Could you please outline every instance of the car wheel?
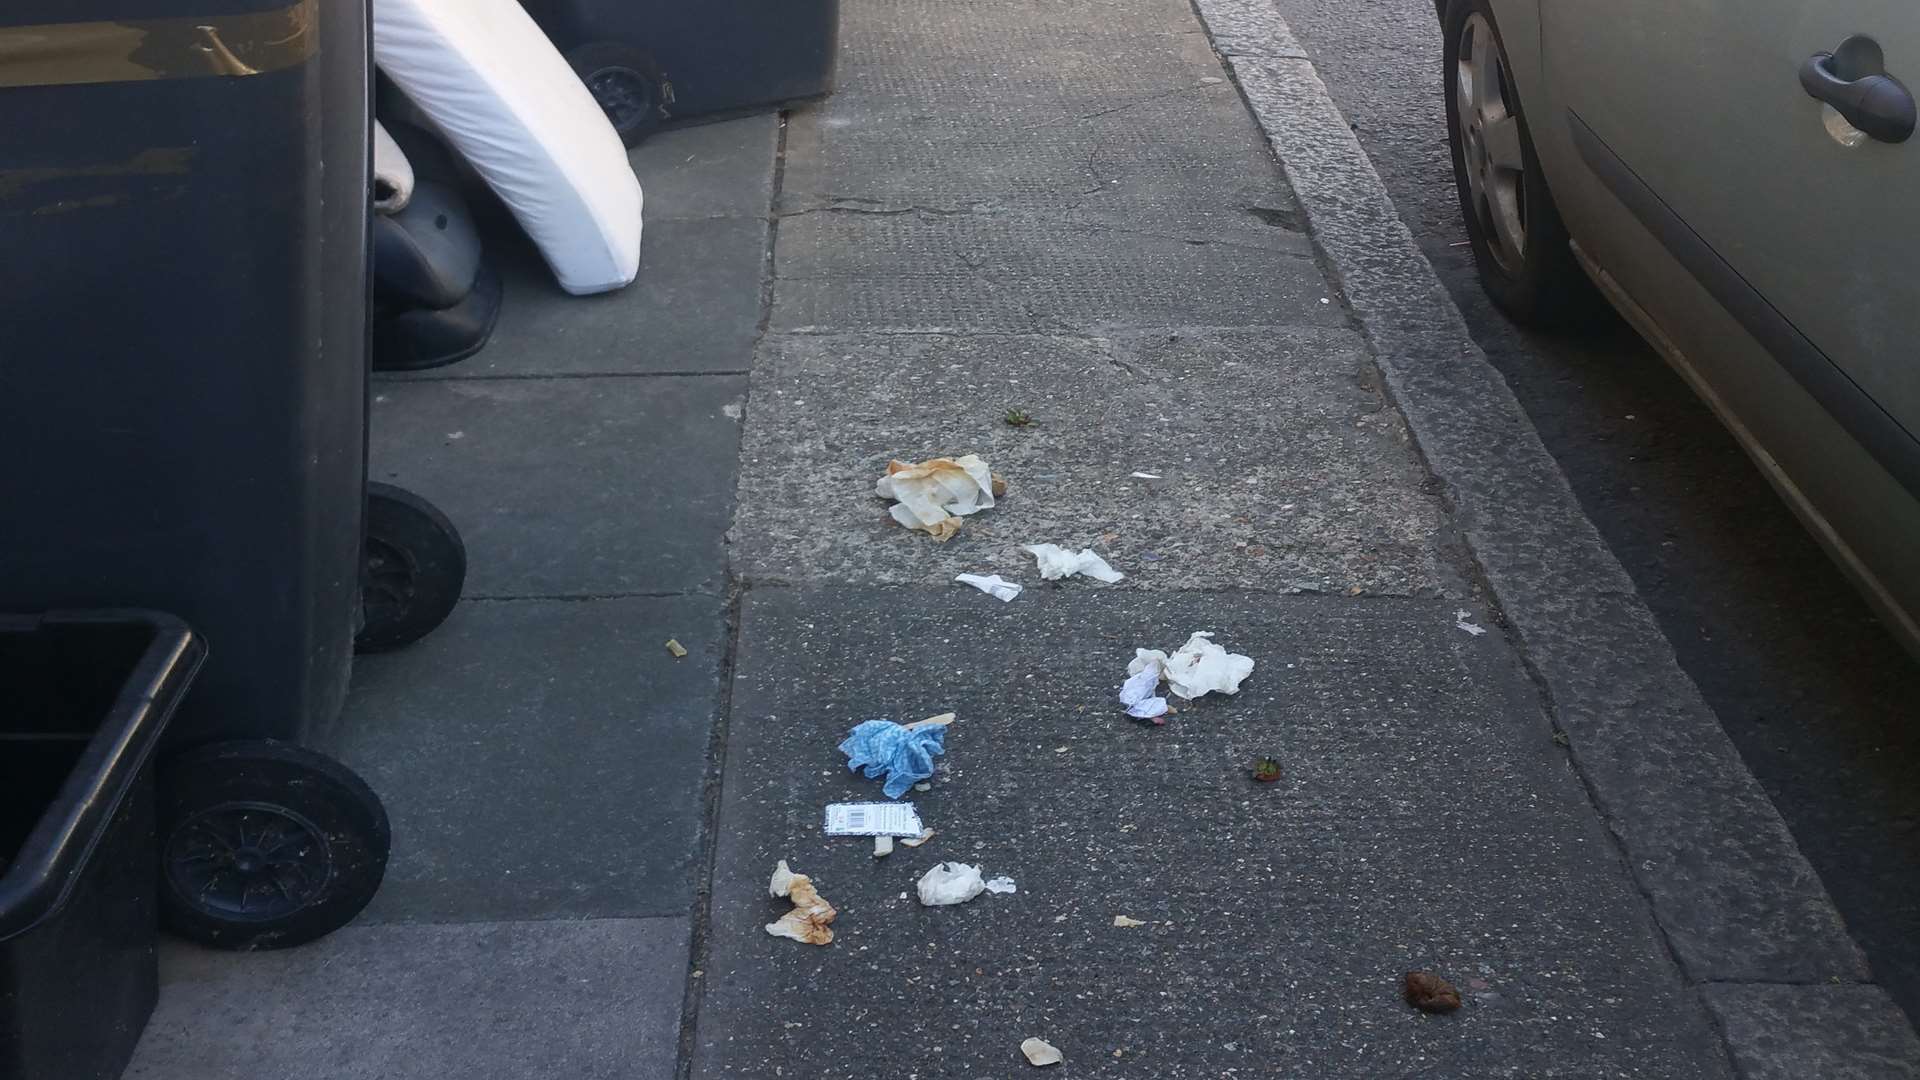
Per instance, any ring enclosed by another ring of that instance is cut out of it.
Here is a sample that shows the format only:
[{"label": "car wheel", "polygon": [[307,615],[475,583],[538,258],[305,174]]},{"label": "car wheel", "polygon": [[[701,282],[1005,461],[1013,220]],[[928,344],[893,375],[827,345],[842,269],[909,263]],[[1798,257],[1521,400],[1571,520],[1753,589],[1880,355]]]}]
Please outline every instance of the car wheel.
[{"label": "car wheel", "polygon": [[1487,0],[1450,0],[1445,20],[1444,85],[1449,142],[1462,214],[1483,287],[1498,308],[1523,325],[1550,330],[1583,324],[1598,310],[1597,294],[1572,255],[1566,230],[1554,204],[1535,153],[1503,43]]}]

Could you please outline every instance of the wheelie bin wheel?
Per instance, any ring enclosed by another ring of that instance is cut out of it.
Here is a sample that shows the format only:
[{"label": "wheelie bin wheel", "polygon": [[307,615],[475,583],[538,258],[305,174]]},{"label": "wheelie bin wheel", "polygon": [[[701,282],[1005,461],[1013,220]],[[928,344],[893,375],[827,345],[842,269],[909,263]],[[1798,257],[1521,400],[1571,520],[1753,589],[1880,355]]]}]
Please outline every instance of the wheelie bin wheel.
[{"label": "wheelie bin wheel", "polygon": [[390,848],[390,826],[379,798],[356,774],[330,758],[289,743],[263,740],[220,742],[191,749],[162,763],[160,777],[161,879],[159,893],[163,926],[180,936],[205,945],[232,950],[278,949],[310,942],[346,924],[366,906],[381,884]]},{"label": "wheelie bin wheel", "polygon": [[600,106],[625,145],[630,148],[638,146],[663,120],[662,105],[671,103],[671,91],[657,73],[656,65],[648,55],[639,49],[615,42],[595,42],[580,46],[567,54],[566,59]]},{"label": "wheelie bin wheel", "polygon": [[407,645],[434,629],[450,614],[460,597],[466,571],[465,547],[455,526],[431,503],[397,486],[371,481],[367,486],[366,538],[362,582],[362,627],[354,639],[357,652],[379,652]]}]

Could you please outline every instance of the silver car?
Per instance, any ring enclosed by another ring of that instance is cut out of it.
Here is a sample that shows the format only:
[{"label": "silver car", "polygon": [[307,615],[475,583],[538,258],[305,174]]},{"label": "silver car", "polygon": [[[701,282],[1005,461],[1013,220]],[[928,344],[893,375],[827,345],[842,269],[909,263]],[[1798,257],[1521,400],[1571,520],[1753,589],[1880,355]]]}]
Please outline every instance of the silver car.
[{"label": "silver car", "polygon": [[1596,291],[1634,325],[1706,401],[1899,637],[1920,655],[1920,139],[1914,139],[1915,101],[1900,75],[1920,79],[1920,8],[1911,0],[1437,0],[1444,29],[1448,131],[1460,200],[1481,279],[1492,300],[1519,323],[1550,329],[1577,325],[1597,308]]}]

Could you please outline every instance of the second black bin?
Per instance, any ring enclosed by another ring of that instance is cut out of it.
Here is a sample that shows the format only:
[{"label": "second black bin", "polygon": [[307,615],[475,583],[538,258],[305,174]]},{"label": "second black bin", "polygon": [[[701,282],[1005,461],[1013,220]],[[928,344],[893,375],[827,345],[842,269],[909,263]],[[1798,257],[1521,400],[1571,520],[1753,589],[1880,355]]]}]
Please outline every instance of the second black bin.
[{"label": "second black bin", "polygon": [[832,89],[837,57],[840,0],[523,0],[524,6],[573,65],[629,146],[664,121],[741,111],[823,96]]}]

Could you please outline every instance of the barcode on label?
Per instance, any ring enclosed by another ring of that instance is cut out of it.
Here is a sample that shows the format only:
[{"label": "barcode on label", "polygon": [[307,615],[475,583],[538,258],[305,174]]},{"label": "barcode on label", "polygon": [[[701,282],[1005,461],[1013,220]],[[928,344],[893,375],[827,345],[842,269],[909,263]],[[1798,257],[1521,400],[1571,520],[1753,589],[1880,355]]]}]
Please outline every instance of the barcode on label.
[{"label": "barcode on label", "polygon": [[917,836],[924,830],[912,803],[845,803],[828,805],[825,811],[824,831],[830,835],[881,835],[911,837]]}]

